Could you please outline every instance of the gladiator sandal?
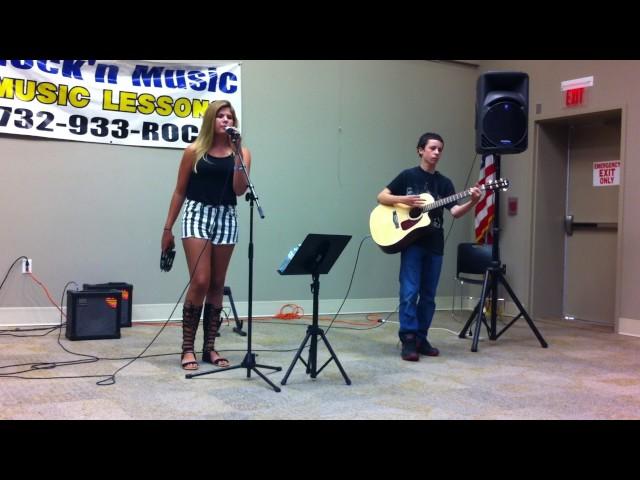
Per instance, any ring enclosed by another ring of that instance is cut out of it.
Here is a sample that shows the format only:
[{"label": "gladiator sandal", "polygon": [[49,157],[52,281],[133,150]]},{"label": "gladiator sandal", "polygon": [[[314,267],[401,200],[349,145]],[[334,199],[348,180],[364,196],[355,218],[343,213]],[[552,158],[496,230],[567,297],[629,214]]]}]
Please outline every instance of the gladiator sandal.
[{"label": "gladiator sandal", "polygon": [[220,356],[213,361],[212,361],[211,357],[213,353],[218,354],[215,350],[215,341],[221,322],[221,314],[222,308],[216,308],[211,304],[205,304],[203,316],[204,341],[203,346],[202,361],[208,363],[223,367],[228,366],[228,360]]},{"label": "gladiator sandal", "polygon": [[[195,353],[194,348],[195,338],[202,310],[202,306],[196,306],[189,302],[185,302],[183,309],[182,331],[183,335],[181,361],[181,365],[184,370],[198,370],[198,364],[196,359],[195,361]],[[185,355],[190,353],[194,356],[194,360],[186,361],[184,359]]]},{"label": "gladiator sandal", "polygon": [[[214,314],[214,308],[213,304],[205,303],[202,315],[203,321],[203,331],[204,335],[203,346],[203,352],[206,347],[206,340],[208,331],[210,327],[211,322],[211,318]],[[215,337],[219,337],[220,333],[219,328],[222,323],[221,315],[218,314],[218,327],[216,331]],[[219,309],[221,312],[222,308]]]}]

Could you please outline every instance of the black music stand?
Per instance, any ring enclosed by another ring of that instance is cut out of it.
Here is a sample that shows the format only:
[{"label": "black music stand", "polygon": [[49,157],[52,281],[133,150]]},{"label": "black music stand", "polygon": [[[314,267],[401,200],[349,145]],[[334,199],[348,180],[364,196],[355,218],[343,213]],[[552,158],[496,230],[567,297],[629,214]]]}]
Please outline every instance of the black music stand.
[{"label": "black music stand", "polygon": [[[308,327],[306,335],[281,383],[285,384],[298,359],[306,366],[306,373],[315,379],[320,372],[334,359],[347,385],[352,384],[344,370],[323,331],[318,325],[318,311],[319,275],[328,273],[352,236],[347,235],[308,234],[304,241],[286,267],[278,272],[282,275],[296,275],[311,274],[312,278],[311,290],[313,294],[313,311],[312,324]],[[317,366],[317,348],[318,336],[320,336],[331,355],[329,359],[319,370]],[[302,358],[301,353],[310,339],[309,357],[306,363]]]}]

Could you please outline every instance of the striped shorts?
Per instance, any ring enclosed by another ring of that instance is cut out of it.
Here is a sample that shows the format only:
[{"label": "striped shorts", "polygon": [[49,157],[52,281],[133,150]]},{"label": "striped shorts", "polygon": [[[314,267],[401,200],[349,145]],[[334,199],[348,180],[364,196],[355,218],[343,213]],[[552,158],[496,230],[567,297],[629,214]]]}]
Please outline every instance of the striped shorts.
[{"label": "striped shorts", "polygon": [[236,244],[238,240],[238,231],[236,207],[232,205],[211,206],[194,200],[187,199],[184,210],[182,220],[182,238],[195,238],[210,239],[212,244],[217,245],[221,245]]}]

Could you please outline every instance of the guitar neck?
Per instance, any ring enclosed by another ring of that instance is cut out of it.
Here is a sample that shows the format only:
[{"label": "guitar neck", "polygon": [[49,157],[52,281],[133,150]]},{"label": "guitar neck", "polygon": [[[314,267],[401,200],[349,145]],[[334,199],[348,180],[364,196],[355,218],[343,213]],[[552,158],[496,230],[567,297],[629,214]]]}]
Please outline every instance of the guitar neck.
[{"label": "guitar neck", "polygon": [[[469,196],[471,196],[471,189],[468,189],[461,192],[438,200],[423,207],[423,211],[426,212],[438,208],[455,201],[460,200]],[[481,190],[484,190],[484,185],[480,185]]]}]

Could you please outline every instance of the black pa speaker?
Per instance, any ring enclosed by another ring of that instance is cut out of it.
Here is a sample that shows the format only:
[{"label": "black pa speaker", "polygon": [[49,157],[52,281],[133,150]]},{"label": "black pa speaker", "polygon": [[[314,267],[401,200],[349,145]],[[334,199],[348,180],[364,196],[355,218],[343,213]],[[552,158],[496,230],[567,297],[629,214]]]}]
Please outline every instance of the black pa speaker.
[{"label": "black pa speaker", "polygon": [[119,323],[122,299],[122,293],[118,290],[82,290],[78,291],[67,291],[67,309],[66,338],[72,340],[115,339],[120,338],[120,327]]},{"label": "black pa speaker", "polygon": [[528,135],[528,92],[529,78],[526,73],[516,72],[487,72],[478,77],[476,92],[476,152],[483,154],[510,154],[523,152],[527,149]]},{"label": "black pa speaker", "polygon": [[132,326],[132,297],[133,285],[123,282],[108,282],[110,283],[94,284],[83,284],[83,290],[108,290],[113,289],[121,291],[122,295],[122,306],[120,316],[120,327],[123,328]]}]

